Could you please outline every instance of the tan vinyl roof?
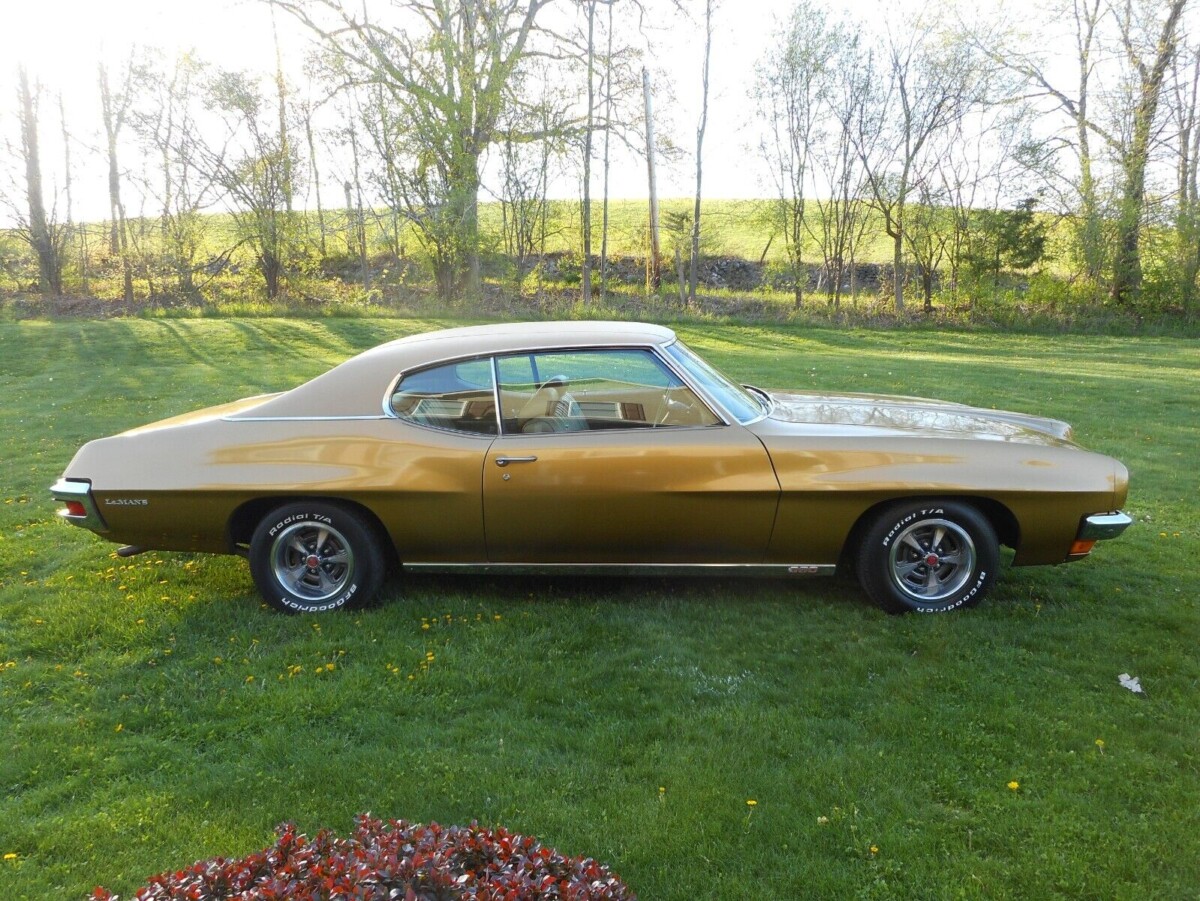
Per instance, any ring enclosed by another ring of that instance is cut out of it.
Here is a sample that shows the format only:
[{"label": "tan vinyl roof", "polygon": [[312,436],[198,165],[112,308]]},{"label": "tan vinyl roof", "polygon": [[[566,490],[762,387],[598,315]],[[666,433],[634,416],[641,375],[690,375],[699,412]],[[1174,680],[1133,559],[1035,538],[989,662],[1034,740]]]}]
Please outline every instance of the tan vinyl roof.
[{"label": "tan vinyl roof", "polygon": [[313,380],[250,409],[234,414],[229,418],[367,416],[382,416],[384,395],[400,372],[450,359],[566,347],[625,346],[653,346],[674,340],[672,329],[645,323],[602,321],[546,321],[473,326],[422,333],[391,341],[357,355]]}]

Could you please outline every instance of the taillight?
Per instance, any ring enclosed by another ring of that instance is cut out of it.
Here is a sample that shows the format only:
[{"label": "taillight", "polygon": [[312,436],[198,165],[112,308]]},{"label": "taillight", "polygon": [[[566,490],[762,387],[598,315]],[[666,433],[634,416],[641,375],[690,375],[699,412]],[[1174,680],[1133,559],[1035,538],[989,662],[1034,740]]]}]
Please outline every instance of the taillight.
[{"label": "taillight", "polygon": [[73,501],[67,501],[64,511],[65,515],[76,517],[85,517],[87,513],[83,505],[80,501]]}]

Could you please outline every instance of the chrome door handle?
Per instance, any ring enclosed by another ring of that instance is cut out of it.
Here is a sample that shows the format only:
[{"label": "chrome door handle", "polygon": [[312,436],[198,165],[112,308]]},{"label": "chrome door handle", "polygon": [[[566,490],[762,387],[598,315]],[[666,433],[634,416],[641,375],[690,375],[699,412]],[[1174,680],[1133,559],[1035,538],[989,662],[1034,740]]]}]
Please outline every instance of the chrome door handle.
[{"label": "chrome door handle", "polygon": [[502,456],[496,458],[495,462],[497,466],[504,467],[512,463],[523,463],[536,462],[538,458],[535,456],[516,456],[512,457]]}]

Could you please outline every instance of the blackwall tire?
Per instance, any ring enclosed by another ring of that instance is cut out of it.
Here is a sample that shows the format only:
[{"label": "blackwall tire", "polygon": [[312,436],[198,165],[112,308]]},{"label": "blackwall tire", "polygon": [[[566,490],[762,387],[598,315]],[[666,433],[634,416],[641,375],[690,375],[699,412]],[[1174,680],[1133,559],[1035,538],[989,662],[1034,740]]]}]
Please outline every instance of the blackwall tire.
[{"label": "blackwall tire", "polygon": [[358,512],[336,504],[315,501],[290,503],[275,509],[260,522],[251,539],[249,561],[252,577],[264,600],[275,609],[289,613],[323,613],[345,608],[361,607],[370,602],[381,586],[386,572],[386,560],[380,541],[370,523]]},{"label": "blackwall tire", "polygon": [[860,585],[877,604],[889,612],[943,613],[976,605],[995,583],[1000,557],[995,531],[984,516],[967,504],[945,501],[916,501],[888,506],[867,529],[858,553],[857,568]]}]

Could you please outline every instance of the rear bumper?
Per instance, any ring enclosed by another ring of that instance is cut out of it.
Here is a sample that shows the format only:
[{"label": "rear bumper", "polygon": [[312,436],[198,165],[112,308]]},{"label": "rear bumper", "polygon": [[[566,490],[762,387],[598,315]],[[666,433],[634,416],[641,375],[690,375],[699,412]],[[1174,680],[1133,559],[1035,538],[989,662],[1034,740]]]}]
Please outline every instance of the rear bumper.
[{"label": "rear bumper", "polygon": [[91,492],[91,484],[86,481],[71,479],[61,479],[49,489],[55,499],[69,505],[56,512],[62,519],[72,524],[97,532],[108,532],[108,527],[101,516]]},{"label": "rear bumper", "polygon": [[1077,539],[1087,541],[1106,540],[1118,537],[1133,522],[1132,518],[1120,511],[1108,512],[1110,513],[1096,514],[1087,517],[1082,521]]}]

